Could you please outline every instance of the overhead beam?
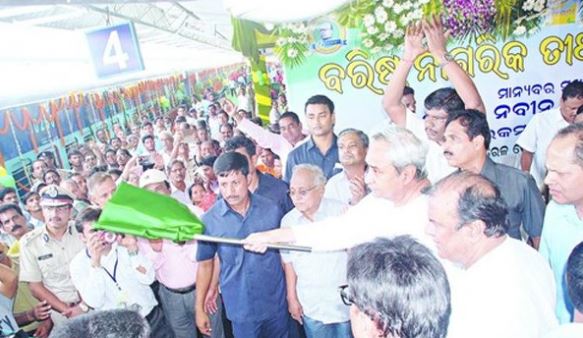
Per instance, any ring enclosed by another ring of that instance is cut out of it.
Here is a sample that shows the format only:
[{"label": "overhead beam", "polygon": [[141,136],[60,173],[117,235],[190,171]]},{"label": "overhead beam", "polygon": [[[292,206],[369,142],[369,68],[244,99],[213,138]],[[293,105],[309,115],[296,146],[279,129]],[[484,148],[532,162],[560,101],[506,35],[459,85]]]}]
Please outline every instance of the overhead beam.
[{"label": "overhead beam", "polygon": [[54,22],[57,22],[82,16],[85,13],[81,10],[73,10],[57,14],[30,19],[24,20],[20,20],[14,23],[26,26],[38,26]]},{"label": "overhead beam", "polygon": [[147,18],[137,15],[131,15],[134,14],[140,14],[133,12],[126,12],[122,13],[118,11],[112,11],[93,5],[88,5],[83,6],[89,9],[96,12],[116,17],[133,22],[171,34],[174,34],[186,39],[202,43],[222,49],[232,51],[230,43],[221,39],[216,39],[216,37],[205,35],[182,29],[174,30],[162,26],[159,21],[155,22],[146,20]]}]

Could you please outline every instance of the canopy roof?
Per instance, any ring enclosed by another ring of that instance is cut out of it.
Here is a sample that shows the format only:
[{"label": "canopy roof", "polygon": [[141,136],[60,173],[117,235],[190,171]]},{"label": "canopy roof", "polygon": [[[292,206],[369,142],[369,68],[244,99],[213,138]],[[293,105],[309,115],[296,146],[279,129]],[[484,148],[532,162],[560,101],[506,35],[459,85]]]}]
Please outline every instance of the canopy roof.
[{"label": "canopy roof", "polygon": [[[0,82],[0,108],[68,94],[72,91],[94,88],[190,70],[218,67],[245,61],[242,55],[231,48],[232,27],[230,17],[233,16],[265,23],[276,23],[305,20],[327,13],[349,0],[327,0],[323,1],[303,0],[192,0],[174,1],[130,0],[1,0],[0,5],[0,64],[0,72],[4,81]],[[145,70],[132,74],[103,79],[97,77],[93,68],[85,35],[85,31],[129,21],[133,22],[139,41]]]}]

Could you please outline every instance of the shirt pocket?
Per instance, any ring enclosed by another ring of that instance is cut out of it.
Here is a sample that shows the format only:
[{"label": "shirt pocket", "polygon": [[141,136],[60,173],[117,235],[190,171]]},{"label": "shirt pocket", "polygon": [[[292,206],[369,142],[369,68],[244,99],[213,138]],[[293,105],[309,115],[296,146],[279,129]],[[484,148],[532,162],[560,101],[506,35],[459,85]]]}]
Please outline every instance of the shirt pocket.
[{"label": "shirt pocket", "polygon": [[61,266],[55,257],[52,257],[47,259],[39,261],[39,268],[41,272],[43,280],[48,279],[56,279],[60,278],[63,274],[63,266]]}]

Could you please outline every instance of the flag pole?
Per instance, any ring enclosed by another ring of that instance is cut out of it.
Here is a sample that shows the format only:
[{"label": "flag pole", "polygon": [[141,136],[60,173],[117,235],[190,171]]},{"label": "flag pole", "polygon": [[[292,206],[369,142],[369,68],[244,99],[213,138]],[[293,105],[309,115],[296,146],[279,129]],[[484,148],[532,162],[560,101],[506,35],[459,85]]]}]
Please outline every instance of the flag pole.
[{"label": "flag pole", "polygon": [[[226,238],[204,235],[194,235],[193,239],[199,241],[217,243],[239,245],[244,245],[247,243],[243,240],[230,238]],[[266,246],[271,249],[288,250],[292,251],[311,252],[312,248],[311,247],[294,245],[282,243],[266,243]]]}]

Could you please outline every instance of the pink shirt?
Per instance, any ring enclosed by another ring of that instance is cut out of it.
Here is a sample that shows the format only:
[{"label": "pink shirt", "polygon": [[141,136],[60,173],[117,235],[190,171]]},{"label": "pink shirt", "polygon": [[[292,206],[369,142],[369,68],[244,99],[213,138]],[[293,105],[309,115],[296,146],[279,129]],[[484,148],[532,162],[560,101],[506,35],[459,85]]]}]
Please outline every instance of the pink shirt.
[{"label": "pink shirt", "polygon": [[162,250],[159,252],[154,251],[147,239],[139,238],[138,243],[140,252],[152,262],[154,267],[156,278],[159,282],[169,288],[175,289],[188,287],[195,284],[197,269],[196,253],[197,249],[196,241],[191,241],[187,242],[183,245],[179,245],[165,238],[162,243]]},{"label": "pink shirt", "polygon": [[295,147],[290,143],[281,135],[272,133],[255,124],[247,119],[243,119],[237,127],[240,131],[246,134],[253,139],[263,148],[270,148],[273,152],[279,156],[283,163],[291,151]]}]

